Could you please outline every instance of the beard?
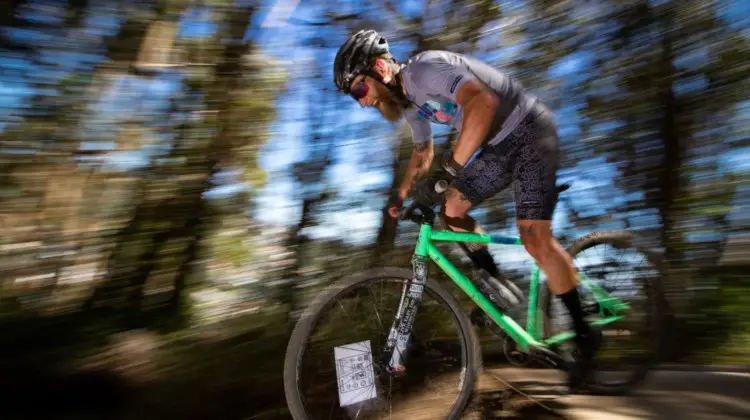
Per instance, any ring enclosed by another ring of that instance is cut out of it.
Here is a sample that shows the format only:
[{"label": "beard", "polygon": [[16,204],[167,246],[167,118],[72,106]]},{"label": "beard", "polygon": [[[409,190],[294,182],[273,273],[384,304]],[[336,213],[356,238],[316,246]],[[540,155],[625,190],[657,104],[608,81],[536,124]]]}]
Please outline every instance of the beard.
[{"label": "beard", "polygon": [[406,101],[403,99],[396,96],[392,91],[381,84],[377,83],[376,87],[378,102],[376,107],[383,117],[390,122],[397,122],[403,118]]}]

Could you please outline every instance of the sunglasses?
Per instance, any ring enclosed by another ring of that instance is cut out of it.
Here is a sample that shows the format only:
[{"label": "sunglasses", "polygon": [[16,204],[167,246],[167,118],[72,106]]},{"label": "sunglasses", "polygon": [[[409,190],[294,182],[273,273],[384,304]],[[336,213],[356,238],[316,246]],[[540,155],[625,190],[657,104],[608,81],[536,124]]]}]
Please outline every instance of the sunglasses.
[{"label": "sunglasses", "polygon": [[369,89],[365,83],[365,79],[363,77],[359,82],[353,85],[350,89],[350,94],[355,100],[359,100],[367,96]]}]

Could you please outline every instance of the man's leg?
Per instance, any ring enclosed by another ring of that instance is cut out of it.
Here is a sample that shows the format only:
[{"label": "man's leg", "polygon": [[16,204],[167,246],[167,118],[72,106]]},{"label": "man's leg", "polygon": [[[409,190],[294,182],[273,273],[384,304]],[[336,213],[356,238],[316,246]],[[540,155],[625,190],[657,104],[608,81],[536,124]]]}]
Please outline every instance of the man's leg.
[{"label": "man's leg", "polygon": [[[485,233],[476,221],[468,215],[469,210],[509,186],[512,180],[512,173],[509,169],[507,155],[513,142],[509,142],[501,147],[487,147],[459,173],[445,193],[445,201],[441,209],[441,215],[444,223],[451,231],[462,232]],[[496,279],[501,280],[502,276],[486,244],[476,243],[459,243],[459,245],[477,268],[483,269]]]},{"label": "man's leg", "polygon": [[[444,224],[451,230],[457,232],[461,232],[484,233],[480,226],[468,213],[473,206],[466,196],[458,191],[455,187],[451,186],[445,191],[445,201],[441,209],[441,214]],[[474,264],[478,268],[486,270],[492,276],[499,277],[500,273],[492,256],[489,252],[486,244],[478,243],[459,243],[459,245]]]},{"label": "man's leg", "polygon": [[551,220],[518,220],[517,225],[525,248],[538,264],[541,270],[546,274],[549,287],[552,293],[562,299],[572,318],[577,335],[585,335],[589,333],[589,326],[585,321],[577,289],[577,273],[568,254],[551,233]]},{"label": "man's leg", "polygon": [[599,343],[599,338],[585,320],[577,287],[576,271],[569,255],[554,237],[551,231],[551,220],[518,220],[517,224],[521,235],[521,239],[527,251],[536,261],[542,271],[546,274],[549,287],[552,293],[561,298],[571,316],[576,335],[575,342],[579,351],[579,356],[569,375],[569,384],[571,388],[577,388],[585,384],[592,370],[592,362]]},{"label": "man's leg", "polygon": [[551,220],[557,201],[556,173],[559,162],[559,141],[554,123],[547,111],[541,113],[525,127],[519,130],[519,145],[513,157],[514,200],[516,207],[517,225],[525,248],[546,275],[551,292],[561,298],[572,318],[576,335],[575,341],[580,353],[570,374],[569,380],[571,388],[577,388],[585,383],[591,371],[594,354],[598,346],[598,337],[585,320],[577,288],[577,274],[570,257],[552,234]]}]

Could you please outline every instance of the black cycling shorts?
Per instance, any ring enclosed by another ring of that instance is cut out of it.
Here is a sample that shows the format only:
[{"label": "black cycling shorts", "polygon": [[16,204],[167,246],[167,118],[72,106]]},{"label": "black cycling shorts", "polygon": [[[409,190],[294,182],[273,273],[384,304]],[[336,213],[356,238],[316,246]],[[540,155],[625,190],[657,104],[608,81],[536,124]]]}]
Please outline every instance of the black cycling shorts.
[{"label": "black cycling shorts", "polygon": [[486,147],[452,180],[452,185],[475,206],[479,205],[482,201],[505,189],[514,181],[514,196],[517,220],[550,220],[557,202],[556,175],[559,164],[559,140],[555,123],[550,111],[538,104],[507,137],[498,144]]}]

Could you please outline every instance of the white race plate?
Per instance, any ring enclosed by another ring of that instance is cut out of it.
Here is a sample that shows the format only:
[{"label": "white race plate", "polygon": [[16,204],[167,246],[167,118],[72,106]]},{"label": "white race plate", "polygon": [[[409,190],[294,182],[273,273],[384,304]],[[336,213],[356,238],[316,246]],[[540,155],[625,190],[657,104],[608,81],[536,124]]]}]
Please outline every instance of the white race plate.
[{"label": "white race plate", "polygon": [[338,383],[338,387],[340,406],[346,406],[371,399],[376,398],[376,389],[374,381],[374,374],[372,360],[372,352],[369,340],[360,342],[337,347],[334,347],[334,352]]}]

